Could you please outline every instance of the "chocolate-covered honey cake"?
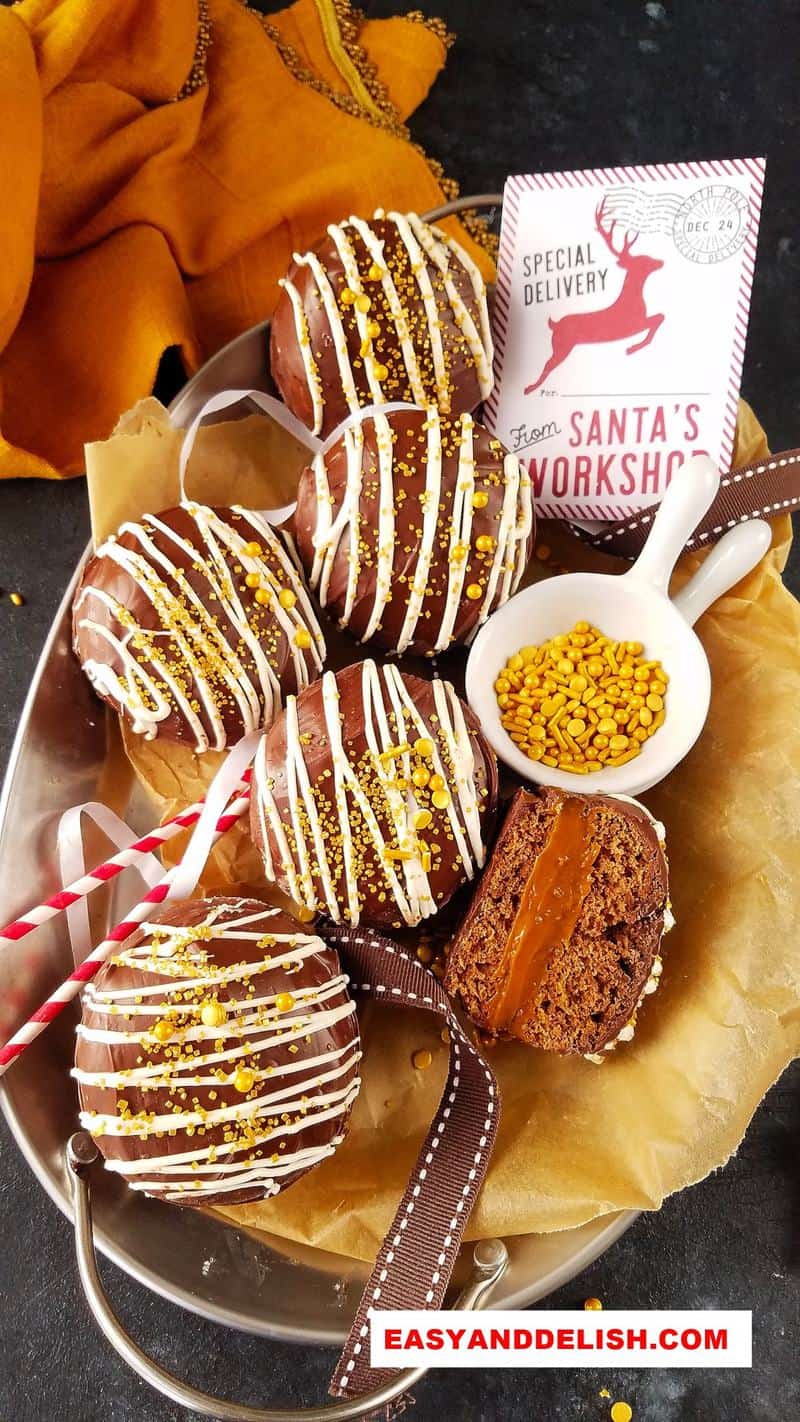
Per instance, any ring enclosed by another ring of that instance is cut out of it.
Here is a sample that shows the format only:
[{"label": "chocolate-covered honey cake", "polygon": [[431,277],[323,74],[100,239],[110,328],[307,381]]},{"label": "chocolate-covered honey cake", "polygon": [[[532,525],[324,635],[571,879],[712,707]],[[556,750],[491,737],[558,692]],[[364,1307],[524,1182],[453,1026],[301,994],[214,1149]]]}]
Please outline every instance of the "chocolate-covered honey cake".
[{"label": "chocolate-covered honey cake", "polygon": [[299,691],[319,674],[325,655],[325,644],[298,567],[284,539],[258,513],[240,508],[211,508],[188,501],[165,512],[125,523],[116,535],[104,541],[86,565],[74,603],[73,635],[76,654],[96,692],[116,709],[132,729],[143,736],[189,745],[199,752],[221,749],[247,732],[271,724],[287,693]]},{"label": "chocolate-covered honey cake", "polygon": [[447,682],[403,674],[394,666],[367,661],[328,674],[297,697],[290,697],[284,712],[262,740],[255,762],[251,802],[251,833],[263,856],[267,877],[302,905],[336,921],[397,928],[414,925],[436,913],[482,867],[496,804],[497,763],[472,714]]},{"label": "chocolate-covered honey cake", "polygon": [[182,1205],[243,1203],[275,1195],[333,1152],[343,1137],[359,1085],[359,1035],[355,1011],[336,952],[280,911],[253,899],[220,898],[178,903],[160,909],[127,939],[86,988],[73,1073],[79,1084],[82,1126],[94,1136],[110,1170],[121,1175],[131,1188]]},{"label": "chocolate-covered honey cake", "polygon": [[333,225],[312,251],[294,256],[271,322],[270,352],[272,376],[288,408],[317,434],[328,435],[348,414],[369,405],[401,400],[419,405],[435,404],[440,410],[456,414],[474,409],[492,390],[492,346],[484,279],[470,257],[454,240],[416,215],[378,211],[370,222],[355,216]]},{"label": "chocolate-covered honey cake", "polygon": [[481,623],[516,590],[529,558],[533,540],[533,513],[530,480],[517,458],[468,413],[450,418],[433,408],[378,411],[350,424],[301,476],[295,519],[295,539],[310,585],[321,603],[357,638],[390,651],[431,655],[470,637]]},{"label": "chocolate-covered honey cake", "polygon": [[609,796],[572,794],[548,787],[535,792],[517,791],[487,868],[449,954],[445,983],[449,992],[460,999],[471,1019],[490,1036],[515,1038],[548,1051],[595,1057],[633,1035],[636,1013],[644,996],[656,988],[661,971],[660,942],[669,920],[667,867],[661,827],[637,803]]}]

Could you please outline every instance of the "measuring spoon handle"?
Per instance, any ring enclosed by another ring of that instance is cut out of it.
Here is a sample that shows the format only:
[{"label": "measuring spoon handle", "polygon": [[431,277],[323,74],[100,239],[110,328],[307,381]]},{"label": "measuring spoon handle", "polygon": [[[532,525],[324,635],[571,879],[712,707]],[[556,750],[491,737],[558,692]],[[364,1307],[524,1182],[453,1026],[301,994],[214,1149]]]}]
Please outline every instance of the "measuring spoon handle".
[{"label": "measuring spoon handle", "polygon": [[719,487],[719,473],[713,461],[707,455],[698,455],[687,461],[673,477],[656,514],[650,533],[639,557],[625,576],[633,579],[646,581],[661,591],[666,593],[672,571],[688,539],[714,500]]},{"label": "measuring spoon handle", "polygon": [[674,599],[674,604],[690,626],[719,598],[744,577],[761,559],[770,547],[772,530],[765,520],[753,519],[734,527],[721,539],[689,582]]}]

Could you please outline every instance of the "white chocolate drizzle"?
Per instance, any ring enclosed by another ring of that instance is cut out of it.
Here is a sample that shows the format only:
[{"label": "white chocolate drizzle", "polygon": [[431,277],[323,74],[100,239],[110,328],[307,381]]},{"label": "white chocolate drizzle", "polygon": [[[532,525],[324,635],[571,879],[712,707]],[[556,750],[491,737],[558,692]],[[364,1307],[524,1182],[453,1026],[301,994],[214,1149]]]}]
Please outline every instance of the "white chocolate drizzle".
[{"label": "white chocolate drizzle", "polygon": [[[191,927],[145,922],[143,942],[120,951],[113,963],[141,974],[172,979],[127,988],[86,986],[85,1009],[121,1021],[119,1026],[101,1028],[83,1023],[76,1029],[80,1040],[107,1045],[143,1064],[95,1073],[76,1066],[71,1073],[84,1088],[114,1089],[124,1105],[124,1094],[138,1088],[155,1096],[154,1106],[134,1115],[80,1111],[81,1125],[97,1139],[132,1136],[145,1140],[186,1132],[186,1150],[106,1161],[106,1168],[125,1177],[130,1187],[172,1201],[258,1188],[268,1197],[278,1193],[285,1178],[330,1156],[343,1137],[341,1132],[326,1144],[275,1153],[268,1143],[301,1134],[326,1121],[345,1119],[361,1084],[354,1070],[361,1056],[357,1032],[339,1048],[314,1049],[314,1038],[355,1013],[355,1004],[346,996],[347,978],[341,972],[319,986],[292,986],[306,959],[325,950],[320,938],[299,931],[277,933],[270,923],[280,912],[274,908],[242,913],[239,904],[213,904],[202,923]],[[256,983],[260,974],[283,967],[293,1003],[289,1011],[279,1009],[276,992],[229,998],[228,988]],[[229,939],[252,945],[251,960],[224,967],[215,963],[211,941]],[[151,1017],[174,1022],[177,1054],[166,1055],[159,1038],[141,1022]],[[203,1003],[216,1000],[222,988],[226,1016],[222,1025],[203,1025],[199,1011]],[[220,1106],[199,1109],[188,1088],[212,1087],[225,1098]],[[258,1061],[261,1054],[296,1041],[303,1046],[295,1057],[282,1062]],[[251,1063],[252,1088],[243,1095],[231,1084],[243,1062]],[[204,1134],[220,1126],[227,1134],[223,1141],[204,1145]],[[136,1019],[136,1031],[123,1024]]]},{"label": "white chocolate drizzle", "polygon": [[[337,677],[325,672],[321,682],[323,725],[314,729],[313,741],[328,740],[333,792],[311,783],[303,744],[310,741],[294,696],[287,699],[285,768],[286,806],[282,813],[273,793],[274,783],[267,755],[267,736],[262,739],[255,761],[254,793],[266,873],[271,880],[281,874],[293,898],[309,909],[322,909],[335,921],[359,922],[361,910],[353,816],[358,816],[359,836],[381,867],[385,887],[403,921],[411,927],[437,911],[423,846],[414,827],[414,818],[429,805],[427,793],[412,780],[412,742],[430,739],[429,772],[441,777],[448,790],[447,805],[437,812],[429,835],[453,840],[465,877],[471,880],[486,861],[472,741],[459,699],[449,683],[436,679],[432,684],[436,711],[428,722],[419,711],[411,690],[396,667],[367,660],[359,666],[364,737],[368,750],[367,772],[359,774],[343,744],[348,729],[342,718]],[[381,826],[388,821],[392,832],[389,838]],[[336,825],[330,823],[332,801]]]},{"label": "white chocolate drizzle", "polygon": [[[379,282],[414,402],[424,406],[434,395],[440,410],[450,411],[451,389],[443,341],[439,300],[431,280],[431,267],[440,274],[447,303],[475,368],[481,399],[486,399],[493,387],[492,367],[493,353],[485,286],[481,272],[460,245],[437,228],[424,223],[418,215],[378,210],[374,217],[392,223],[408,258],[408,267],[423,307],[425,337],[432,361],[435,390],[426,388],[409,314],[390,270],[384,262],[384,243],[365,220],[353,217],[340,224],[329,224],[327,231],[336,249],[349,289],[357,299],[367,294],[350,233],[357,232],[373,263],[380,269]],[[333,341],[343,395],[351,414],[367,401],[359,395],[344,324],[330,276],[315,253],[293,253],[294,264],[311,272]],[[313,433],[320,434],[324,419],[324,395],[310,338],[303,296],[289,276],[279,283],[290,299],[305,378],[312,403]],[[360,357],[371,399],[376,403],[386,403],[385,378],[377,375],[381,362],[368,353]],[[461,296],[452,272],[458,267],[468,274],[478,315],[478,325]],[[366,351],[369,343],[367,314],[355,301],[354,310],[357,331]]]},{"label": "white chocolate drizzle", "polygon": [[[300,573],[281,538],[257,512],[233,506],[254,538],[248,538],[209,507],[189,502],[181,506],[197,528],[197,544],[182,537],[161,518],[146,514],[140,522],[127,522],[97,549],[96,557],[110,559],[122,568],[156,610],[162,630],[143,629],[111,594],[86,582],[76,602],[77,626],[108,646],[108,661],[88,657],[82,667],[97,691],[126,711],[135,732],[153,740],[161,723],[177,709],[193,731],[196,752],[226,748],[225,724],[218,705],[219,689],[237,707],[243,734],[271,723],[282,706],[281,684],[261,638],[249,618],[236,583],[254,573],[273,594],[268,613],[274,627],[287,638],[297,685],[302,689],[323,665],[325,643]],[[118,631],[81,610],[93,601],[102,604],[118,623]],[[187,569],[204,579],[208,591],[201,597],[185,574]],[[311,634],[311,647],[301,650],[294,638],[301,627]],[[283,587],[291,591],[296,601],[285,609],[277,595]],[[245,550],[251,540],[261,543],[262,555],[253,556]],[[123,533],[134,537],[137,547],[128,549],[118,541]],[[248,653],[254,670],[249,673],[236,645]],[[184,675],[175,675],[178,660]]]},{"label": "white chocolate drizzle", "polygon": [[[378,454],[378,505],[377,555],[371,611],[361,642],[367,642],[376,634],[390,596],[401,596],[394,575],[396,501],[392,426],[388,416],[378,412],[344,429],[346,472],[341,504],[335,514],[325,454],[317,454],[312,463],[316,496],[316,524],[312,538],[314,556],[308,579],[323,608],[329,605],[331,575],[343,543],[347,551],[347,583],[340,625],[347,628],[355,605],[361,567],[360,551],[364,473],[364,429],[372,422]],[[506,454],[503,465],[503,502],[490,559],[482,567],[481,576],[485,581],[479,616],[471,634],[517,589],[525,568],[533,515],[531,483],[514,455]],[[473,525],[473,497],[475,490],[474,418],[464,413],[458,419],[459,449],[455,486],[449,513],[447,580],[433,652],[443,652],[453,641],[455,624],[462,601]],[[419,547],[407,591],[407,610],[395,647],[402,655],[414,642],[424,610],[436,540],[441,532],[443,513],[442,417],[433,405],[426,410],[427,445],[424,489],[421,494],[422,526]]]}]

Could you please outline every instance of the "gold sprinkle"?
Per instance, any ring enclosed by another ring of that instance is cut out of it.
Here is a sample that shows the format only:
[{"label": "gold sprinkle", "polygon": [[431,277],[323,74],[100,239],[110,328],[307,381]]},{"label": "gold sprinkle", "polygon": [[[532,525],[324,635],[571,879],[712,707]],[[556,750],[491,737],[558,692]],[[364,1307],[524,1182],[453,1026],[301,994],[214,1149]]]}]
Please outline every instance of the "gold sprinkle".
[{"label": "gold sprinkle", "polygon": [[618,1401],[612,1404],[610,1412],[611,1422],[630,1422],[633,1417],[633,1410],[627,1402],[622,1401]]},{"label": "gold sprinkle", "polygon": [[224,1004],[217,1001],[213,1001],[204,1004],[201,1009],[201,1020],[204,1025],[212,1027],[217,1027],[221,1026],[225,1023],[227,1016],[227,1010]]}]

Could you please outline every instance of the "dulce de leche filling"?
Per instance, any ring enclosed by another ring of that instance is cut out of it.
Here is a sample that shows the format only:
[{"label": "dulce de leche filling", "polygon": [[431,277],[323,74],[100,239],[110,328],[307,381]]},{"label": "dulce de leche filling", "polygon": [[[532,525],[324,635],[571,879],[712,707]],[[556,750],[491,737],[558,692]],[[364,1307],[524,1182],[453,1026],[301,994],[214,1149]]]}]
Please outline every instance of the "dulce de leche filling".
[{"label": "dulce de leche filling", "polygon": [[599,842],[593,836],[596,809],[591,803],[576,797],[566,797],[556,814],[550,834],[528,877],[506,944],[501,972],[501,985],[489,1003],[487,1011],[488,1023],[493,1031],[519,1035],[515,1029],[518,1016],[534,996],[545,975],[552,953],[572,936],[590,886],[592,869],[599,850]]}]

